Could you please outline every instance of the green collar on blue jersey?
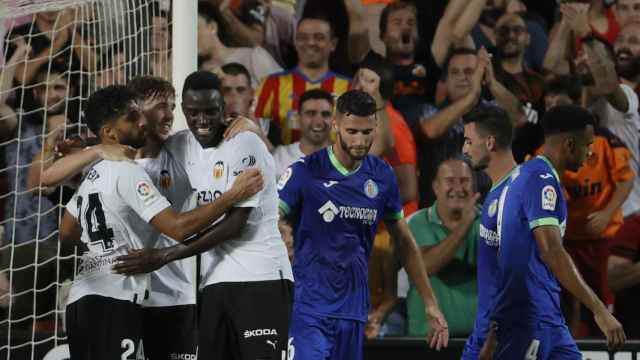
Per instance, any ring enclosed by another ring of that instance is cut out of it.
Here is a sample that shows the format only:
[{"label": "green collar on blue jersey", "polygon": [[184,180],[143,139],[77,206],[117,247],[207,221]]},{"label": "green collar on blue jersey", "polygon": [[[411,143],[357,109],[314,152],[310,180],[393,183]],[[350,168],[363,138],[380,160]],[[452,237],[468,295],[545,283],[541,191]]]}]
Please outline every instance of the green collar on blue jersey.
[{"label": "green collar on blue jersey", "polygon": [[537,157],[541,159],[547,163],[552,170],[555,177],[558,182],[560,182],[560,178],[553,165],[548,158],[543,155],[538,155]]},{"label": "green collar on blue jersey", "polygon": [[332,149],[333,146],[328,146],[327,149],[330,161],[337,171],[344,176],[349,176],[355,173],[360,169],[362,162],[352,171],[347,170],[340,162],[336,157]]}]

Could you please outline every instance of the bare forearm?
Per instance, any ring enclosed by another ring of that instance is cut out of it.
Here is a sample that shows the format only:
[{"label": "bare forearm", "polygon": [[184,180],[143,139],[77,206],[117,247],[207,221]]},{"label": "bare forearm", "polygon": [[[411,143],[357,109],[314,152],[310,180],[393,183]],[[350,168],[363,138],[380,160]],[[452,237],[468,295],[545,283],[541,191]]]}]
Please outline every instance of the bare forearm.
[{"label": "bare forearm", "polygon": [[244,46],[249,47],[262,46],[264,39],[264,32],[247,26],[234,15],[231,9],[227,8],[221,12],[223,22],[231,31],[235,46]]},{"label": "bare forearm", "polygon": [[633,180],[628,180],[630,181],[620,182],[616,183],[615,190],[609,202],[606,207],[606,210],[612,213],[621,207],[628,197],[633,187]]},{"label": "bare forearm", "polygon": [[370,150],[370,154],[377,156],[381,156],[391,149],[395,144],[395,140],[390,125],[390,121],[387,113],[384,106],[383,106],[381,110],[376,113],[376,115],[378,118],[378,127],[376,132],[376,136]]},{"label": "bare forearm", "polygon": [[569,255],[564,248],[560,246],[547,254],[543,255],[543,259],[564,288],[566,289],[583,304],[594,313],[601,310],[606,310],[604,305],[590,287],[586,284]]},{"label": "bare forearm", "polygon": [[176,231],[176,235],[166,234],[181,242],[200,231],[208,225],[214,223],[228,211],[230,210],[237,201],[234,194],[228,190],[213,202],[203,206],[200,206],[190,211],[179,214],[173,226]]},{"label": "bare forearm", "polygon": [[457,19],[453,28],[453,36],[454,40],[459,42],[464,40],[471,32],[473,28],[477,23],[483,10],[486,6],[487,0],[475,0],[473,1],[460,1],[459,7],[462,7],[453,19]]},{"label": "bare forearm", "polygon": [[556,29],[552,30],[549,46],[544,58],[543,67],[546,71],[559,75],[563,74],[567,74],[569,69],[567,59],[568,50],[567,45],[570,38],[571,32],[568,26],[564,22],[560,22]]},{"label": "bare forearm", "polygon": [[363,7],[360,3],[360,0],[347,0],[345,4],[348,12],[349,25],[348,44],[347,51],[349,59],[352,64],[358,64],[363,61],[365,57],[371,48],[368,29]]},{"label": "bare forearm", "polygon": [[511,120],[514,126],[518,127],[524,125],[525,121],[525,115],[520,102],[517,97],[513,94],[498,81],[494,81],[494,83],[489,88],[497,103],[508,113]]},{"label": "bare forearm", "polygon": [[464,240],[473,222],[462,224],[454,230],[442,241],[436,245],[431,247],[421,249],[422,256],[427,274],[433,275],[439,272],[443,268],[448,265],[455,255],[456,252]]},{"label": "bare forearm", "polygon": [[427,139],[437,139],[446,133],[462,116],[471,111],[477,100],[470,94],[438,112],[428,119],[421,119],[420,128]]},{"label": "bare forearm", "polygon": [[65,156],[55,162],[46,168],[41,177],[42,185],[51,187],[52,186],[56,186],[64,182],[81,173],[83,169],[101,158],[98,146],[91,147],[70,155]]},{"label": "bare forearm", "polygon": [[[585,43],[584,47],[591,72],[595,81],[595,85],[594,89],[598,96],[606,96],[609,101],[616,109],[622,112],[626,112],[628,105],[626,102],[626,98],[620,89],[619,84],[619,79],[615,68],[615,64],[604,44],[596,39]],[[622,104],[615,95],[618,90],[622,95]]]}]

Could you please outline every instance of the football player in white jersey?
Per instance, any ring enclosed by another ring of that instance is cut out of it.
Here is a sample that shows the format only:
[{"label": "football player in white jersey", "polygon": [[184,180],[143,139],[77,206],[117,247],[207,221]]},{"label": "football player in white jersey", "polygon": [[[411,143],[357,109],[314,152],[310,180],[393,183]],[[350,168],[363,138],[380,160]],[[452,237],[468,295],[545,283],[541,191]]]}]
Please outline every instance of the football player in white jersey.
[{"label": "football player in white jersey", "polygon": [[243,203],[238,204],[206,235],[188,244],[180,244],[164,249],[148,249],[119,258],[124,261],[114,266],[114,271],[130,274],[148,272],[168,262],[202,253],[201,298],[199,324],[198,357],[204,359],[282,359],[287,350],[287,337],[292,298],[291,292],[293,277],[286,250],[277,226],[278,216],[278,197],[276,188],[273,159],[258,136],[249,132],[240,133],[228,141],[222,141],[226,126],[223,118],[224,108],[219,79],[210,72],[194,72],[185,81],[182,107],[190,129],[172,136],[165,144],[179,162],[184,163],[192,185],[198,192],[198,205],[203,206],[225,194],[238,175],[249,169],[259,168],[264,176],[265,187],[261,192]]},{"label": "football player in white jersey", "polygon": [[[219,218],[238,201],[245,199],[263,187],[259,171],[247,172],[236,182],[234,187],[215,202],[184,213],[177,213],[166,198],[160,194],[143,168],[132,162],[117,162],[105,160],[94,164],[85,177],[76,193],[67,206],[60,228],[60,236],[63,241],[81,239],[85,250],[69,295],[67,310],[67,330],[72,359],[85,359],[144,358],[144,351],[141,346],[142,332],[140,304],[148,296],[149,276],[125,276],[113,273],[111,267],[118,256],[149,245],[144,223],[150,223],[156,230],[177,241],[184,241]],[[119,144],[139,148],[145,144],[146,120],[137,103],[137,95],[124,86],[111,86],[94,93],[89,99],[85,113],[89,128],[99,137],[102,144]]]}]

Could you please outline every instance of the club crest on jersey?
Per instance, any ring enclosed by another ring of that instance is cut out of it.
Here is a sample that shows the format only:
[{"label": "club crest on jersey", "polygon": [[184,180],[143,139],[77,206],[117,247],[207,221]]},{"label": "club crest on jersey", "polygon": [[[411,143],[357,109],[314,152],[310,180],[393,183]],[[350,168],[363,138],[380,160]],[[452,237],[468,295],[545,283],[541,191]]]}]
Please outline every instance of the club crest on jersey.
[{"label": "club crest on jersey", "polygon": [[221,161],[219,161],[215,163],[213,170],[213,175],[215,179],[217,179],[221,178],[224,174],[224,163]]},{"label": "club crest on jersey", "polygon": [[553,186],[549,185],[543,187],[541,194],[542,199],[542,209],[545,210],[554,211],[556,206],[557,199],[557,195],[556,191]]},{"label": "club crest on jersey", "polygon": [[372,180],[370,179],[365,182],[364,187],[364,191],[367,196],[372,199],[376,197],[378,195],[379,191],[377,184]]},{"label": "club crest on jersey", "polygon": [[167,189],[171,187],[171,178],[168,170],[162,170],[160,173],[160,184],[162,188]]},{"label": "club crest on jersey", "polygon": [[488,213],[489,217],[493,217],[496,214],[498,206],[498,200],[496,199],[494,199],[489,206],[488,211]]},{"label": "club crest on jersey", "polygon": [[292,175],[292,169],[290,166],[285,172],[279,179],[277,184],[277,188],[278,190],[282,190],[285,186],[291,177]]}]

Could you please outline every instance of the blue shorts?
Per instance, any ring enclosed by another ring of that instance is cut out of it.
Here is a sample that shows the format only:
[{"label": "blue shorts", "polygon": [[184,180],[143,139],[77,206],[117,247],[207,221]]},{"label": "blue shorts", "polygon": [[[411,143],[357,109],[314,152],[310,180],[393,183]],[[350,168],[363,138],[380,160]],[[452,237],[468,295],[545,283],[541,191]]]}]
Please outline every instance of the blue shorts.
[{"label": "blue shorts", "polygon": [[582,360],[582,356],[578,349],[576,344],[569,331],[565,325],[559,326],[555,325],[538,324],[526,326],[512,326],[506,327],[498,326],[497,337],[498,342],[494,358],[496,360]]},{"label": "blue shorts", "polygon": [[461,358],[461,360],[478,360],[479,356],[481,350],[485,339],[480,337],[476,336],[475,332],[470,335],[465,344]]},{"label": "blue shorts", "polygon": [[289,334],[290,338],[289,360],[321,360],[330,359],[341,360],[345,359],[356,360],[363,360],[364,333],[365,323],[354,320],[331,318],[305,314],[293,310]]}]

